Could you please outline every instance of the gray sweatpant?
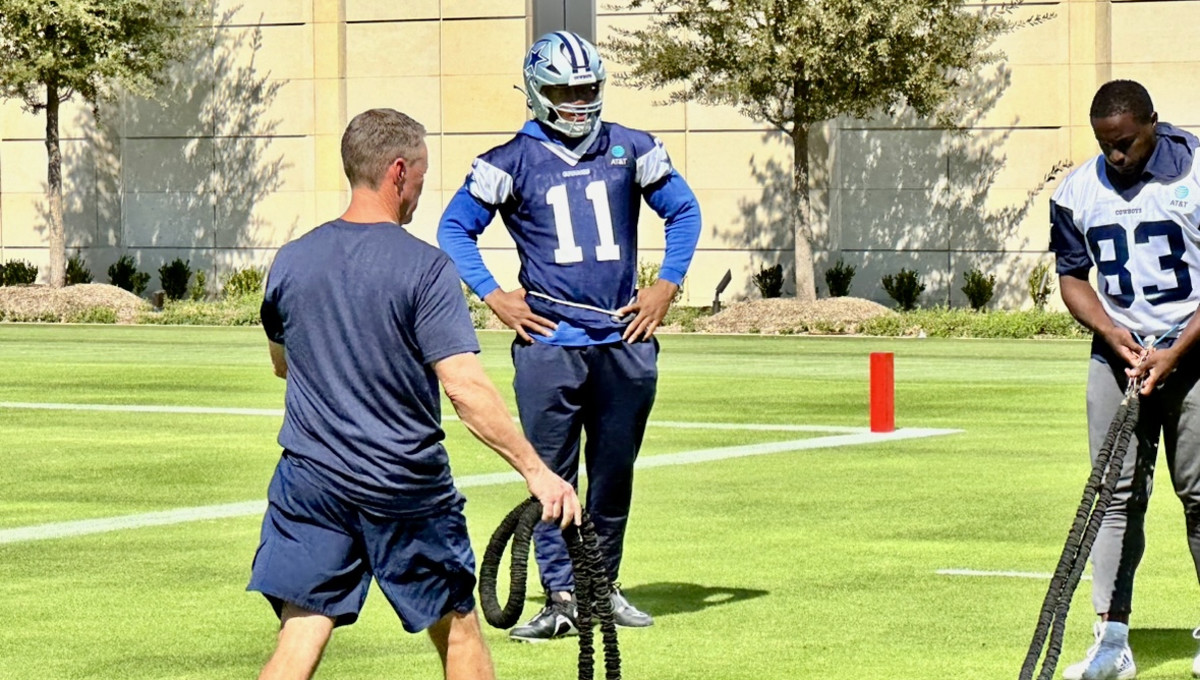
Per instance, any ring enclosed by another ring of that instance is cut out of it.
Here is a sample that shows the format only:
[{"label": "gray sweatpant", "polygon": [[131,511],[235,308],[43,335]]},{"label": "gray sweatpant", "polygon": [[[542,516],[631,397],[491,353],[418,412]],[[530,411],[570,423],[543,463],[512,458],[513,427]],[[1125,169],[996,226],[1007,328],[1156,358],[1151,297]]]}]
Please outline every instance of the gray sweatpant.
[{"label": "gray sweatpant", "polygon": [[[1096,613],[1129,613],[1131,609],[1134,575],[1145,548],[1144,518],[1152,486],[1159,437],[1161,432],[1167,464],[1176,493],[1182,502],[1185,514],[1189,548],[1200,580],[1200,390],[1196,389],[1200,357],[1185,357],[1176,371],[1151,395],[1142,398],[1138,424],[1126,455],[1121,478],[1092,550],[1093,574],[1092,597]],[[1123,366],[1114,360],[1112,365],[1093,356],[1090,362],[1087,393],[1087,412],[1091,458],[1095,460],[1122,399],[1127,383]]]}]

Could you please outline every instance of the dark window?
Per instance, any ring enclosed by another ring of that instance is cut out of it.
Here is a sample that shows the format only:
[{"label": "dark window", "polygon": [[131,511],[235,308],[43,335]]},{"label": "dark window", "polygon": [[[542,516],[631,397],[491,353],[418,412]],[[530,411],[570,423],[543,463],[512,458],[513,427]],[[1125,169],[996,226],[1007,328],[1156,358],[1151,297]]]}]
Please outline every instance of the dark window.
[{"label": "dark window", "polygon": [[565,29],[574,32],[590,42],[595,42],[595,0],[533,0],[532,19],[532,34],[534,38],[553,31]]}]

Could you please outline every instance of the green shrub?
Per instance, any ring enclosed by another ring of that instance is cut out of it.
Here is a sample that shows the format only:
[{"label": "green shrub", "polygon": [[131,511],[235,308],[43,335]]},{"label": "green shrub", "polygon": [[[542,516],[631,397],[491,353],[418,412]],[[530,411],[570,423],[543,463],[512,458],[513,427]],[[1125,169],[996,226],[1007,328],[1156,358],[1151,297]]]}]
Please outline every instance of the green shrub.
[{"label": "green shrub", "polygon": [[1020,338],[1024,339],[1040,337],[1086,338],[1090,333],[1068,313],[1037,310],[1007,311],[994,311],[981,315],[971,310],[937,307],[932,309],[911,311],[900,314],[878,316],[860,323],[859,332],[865,335],[888,336],[917,336],[924,332],[928,337],[957,338]]},{"label": "green shrub", "polygon": [[639,260],[637,268],[637,281],[636,285],[638,289],[646,288],[655,283],[658,278],[660,268],[660,264],[645,260]]},{"label": "green shrub", "polygon": [[711,315],[711,307],[707,306],[697,307],[678,305],[672,305],[668,310],[662,322],[661,326],[678,326],[682,332],[695,332],[697,328],[697,320]]},{"label": "green shrub", "polygon": [[240,269],[235,269],[232,273],[225,277],[222,289],[222,295],[226,298],[238,298],[262,294],[266,275],[265,269],[260,267],[248,267]]},{"label": "green shrub", "polygon": [[836,264],[825,271],[825,279],[831,297],[843,297],[849,294],[851,283],[856,272],[856,267],[849,265],[845,265],[840,257]]},{"label": "green shrub", "polygon": [[[637,289],[642,289],[647,288],[657,282],[661,268],[660,264],[645,260],[639,260],[638,264],[637,279]],[[676,302],[682,297],[683,287],[680,285],[672,299],[672,303]]]},{"label": "green shrub", "polygon": [[474,329],[487,329],[493,316],[493,312],[466,284],[462,284],[462,288],[464,296],[467,302]]},{"label": "green shrub", "polygon": [[195,273],[194,283],[189,290],[189,299],[192,301],[203,301],[207,295],[207,276],[205,270],[197,270]]},{"label": "green shrub", "polygon": [[898,308],[903,311],[910,311],[916,308],[916,303],[920,293],[924,291],[926,287],[920,280],[920,276],[913,270],[902,268],[897,275],[883,275],[882,280],[882,285],[890,297],[898,304]]},{"label": "green shrub", "polygon": [[57,323],[62,320],[57,312],[50,310],[19,311],[10,309],[0,314],[0,319],[8,322],[19,323]]},{"label": "green shrub", "polygon": [[108,268],[109,283],[140,296],[146,289],[150,278],[149,274],[138,270],[132,256],[124,255]]},{"label": "green shrub", "polygon": [[1051,267],[1049,263],[1042,263],[1035,267],[1031,273],[1028,280],[1029,292],[1035,308],[1040,310],[1045,308],[1050,295],[1054,292],[1055,288]]},{"label": "green shrub", "polygon": [[764,299],[771,298],[777,298],[781,296],[783,284],[783,268],[782,264],[777,264],[772,267],[763,267],[760,272],[752,277],[753,282]]},{"label": "green shrub", "polygon": [[68,259],[66,269],[66,285],[88,284],[93,282],[93,276],[90,270],[86,265],[79,251],[76,254]]},{"label": "green shrub", "polygon": [[822,319],[815,319],[809,325],[809,333],[825,335],[838,334],[843,334],[847,331],[845,325],[841,322]]},{"label": "green shrub", "polygon": [[0,267],[0,285],[4,286],[31,285],[35,283],[38,275],[38,267],[26,261],[20,260],[10,260],[5,264]]},{"label": "green shrub", "polygon": [[137,318],[137,323],[156,325],[204,325],[227,326],[252,326],[261,324],[260,312],[262,300],[261,295],[244,295],[213,302],[201,302],[185,300],[166,302],[161,312],[143,312]]},{"label": "green shrub", "polygon": [[114,324],[118,322],[116,311],[110,308],[96,306],[74,311],[66,314],[64,320],[68,323]]},{"label": "green shrub", "polygon": [[168,300],[181,300],[187,295],[188,287],[191,277],[190,261],[185,261],[179,257],[168,263],[163,265],[158,269],[163,292]]},{"label": "green shrub", "polygon": [[994,294],[995,278],[994,274],[985,276],[977,267],[963,273],[964,285],[961,290],[967,296],[969,303],[973,310],[979,311],[991,300]]}]

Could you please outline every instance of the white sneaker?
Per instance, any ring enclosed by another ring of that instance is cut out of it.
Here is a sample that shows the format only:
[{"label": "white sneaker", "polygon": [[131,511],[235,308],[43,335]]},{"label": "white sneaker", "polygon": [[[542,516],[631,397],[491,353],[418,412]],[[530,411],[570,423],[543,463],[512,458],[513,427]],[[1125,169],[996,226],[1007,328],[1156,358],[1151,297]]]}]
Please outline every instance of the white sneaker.
[{"label": "white sneaker", "polygon": [[[1200,653],[1199,651],[1193,661],[1192,670],[1192,674],[1194,678],[1200,678]],[[1200,628],[1196,628],[1192,634],[1194,638],[1200,640]]]},{"label": "white sneaker", "polygon": [[[1123,624],[1096,621],[1093,628],[1095,642],[1088,650],[1084,659],[1065,668],[1062,674],[1063,680],[1133,680],[1137,673],[1131,650],[1127,643],[1127,626]],[[1117,639],[1106,644],[1104,639],[1106,632],[1112,632],[1110,636]],[[1200,663],[1199,656],[1196,663]]]}]

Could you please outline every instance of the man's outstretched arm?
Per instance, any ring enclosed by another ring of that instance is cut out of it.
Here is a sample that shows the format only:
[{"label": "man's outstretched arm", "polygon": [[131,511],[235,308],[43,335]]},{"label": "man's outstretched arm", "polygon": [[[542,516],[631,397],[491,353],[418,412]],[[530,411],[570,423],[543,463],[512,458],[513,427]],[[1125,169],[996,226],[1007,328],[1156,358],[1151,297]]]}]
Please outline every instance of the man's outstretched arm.
[{"label": "man's outstretched arm", "polygon": [[485,373],[475,353],[460,353],[438,361],[432,366],[459,418],[473,435],[507,461],[525,480],[529,490],[543,504],[543,521],[558,521],[562,527],[581,522],[581,507],[574,488],[548,468],[515,425],[500,394]]}]

